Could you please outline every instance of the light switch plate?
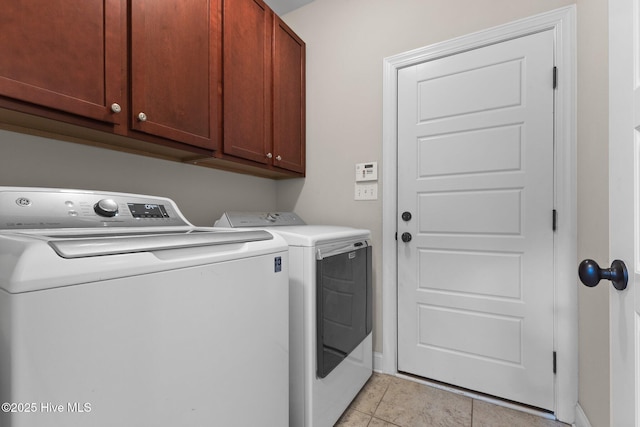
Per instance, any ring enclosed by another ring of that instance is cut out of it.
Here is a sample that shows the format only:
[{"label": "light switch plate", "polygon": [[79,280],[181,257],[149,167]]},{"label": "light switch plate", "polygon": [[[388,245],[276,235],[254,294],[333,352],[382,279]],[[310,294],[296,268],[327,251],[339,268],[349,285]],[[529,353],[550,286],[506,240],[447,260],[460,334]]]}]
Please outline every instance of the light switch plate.
[{"label": "light switch plate", "polygon": [[378,200],[378,183],[367,184],[363,184],[355,183],[355,193],[354,200]]},{"label": "light switch plate", "polygon": [[378,181],[378,167],[377,162],[369,162],[367,163],[360,163],[356,164],[355,169],[355,182],[370,181]]}]

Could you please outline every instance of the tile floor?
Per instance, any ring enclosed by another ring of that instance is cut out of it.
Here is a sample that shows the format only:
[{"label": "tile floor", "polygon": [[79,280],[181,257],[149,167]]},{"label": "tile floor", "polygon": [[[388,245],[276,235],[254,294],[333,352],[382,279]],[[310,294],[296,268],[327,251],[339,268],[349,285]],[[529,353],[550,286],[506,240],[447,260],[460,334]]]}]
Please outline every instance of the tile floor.
[{"label": "tile floor", "polygon": [[568,427],[567,424],[547,419],[512,409],[506,408],[468,397],[392,376],[375,373],[342,416],[335,427]]}]

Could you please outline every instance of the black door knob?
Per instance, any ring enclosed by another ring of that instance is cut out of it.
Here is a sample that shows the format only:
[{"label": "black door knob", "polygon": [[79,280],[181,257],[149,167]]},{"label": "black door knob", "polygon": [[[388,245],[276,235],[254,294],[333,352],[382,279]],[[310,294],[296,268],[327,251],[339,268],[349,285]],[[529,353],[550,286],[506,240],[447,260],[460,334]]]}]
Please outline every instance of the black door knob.
[{"label": "black door knob", "polygon": [[406,232],[404,232],[401,236],[402,241],[406,243],[410,242],[412,240],[412,236],[410,233]]},{"label": "black door knob", "polygon": [[412,214],[410,212],[406,211],[404,212],[403,212],[401,216],[403,221],[407,221],[411,220],[412,216]]},{"label": "black door knob", "polygon": [[598,265],[596,261],[589,259],[585,259],[580,263],[578,271],[581,282],[588,287],[594,287],[603,279],[610,280],[613,286],[618,290],[623,290],[627,287],[628,279],[628,274],[626,266],[624,262],[620,260],[614,260],[611,265],[611,268],[603,269]]}]

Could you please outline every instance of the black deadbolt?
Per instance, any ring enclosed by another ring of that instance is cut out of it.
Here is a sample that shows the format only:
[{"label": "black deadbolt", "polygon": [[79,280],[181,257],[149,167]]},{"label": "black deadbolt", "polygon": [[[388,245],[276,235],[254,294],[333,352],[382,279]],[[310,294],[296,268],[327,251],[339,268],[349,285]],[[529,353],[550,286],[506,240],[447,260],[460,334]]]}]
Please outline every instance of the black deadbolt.
[{"label": "black deadbolt", "polygon": [[408,221],[411,220],[412,216],[412,214],[410,212],[406,211],[404,212],[403,212],[401,216],[404,221]]}]

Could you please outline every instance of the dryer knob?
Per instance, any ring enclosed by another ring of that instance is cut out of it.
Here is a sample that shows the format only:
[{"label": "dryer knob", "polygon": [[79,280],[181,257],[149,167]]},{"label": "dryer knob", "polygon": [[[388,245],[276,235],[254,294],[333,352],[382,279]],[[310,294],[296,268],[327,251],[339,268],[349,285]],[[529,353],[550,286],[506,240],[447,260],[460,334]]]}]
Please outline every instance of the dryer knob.
[{"label": "dryer knob", "polygon": [[110,199],[102,199],[94,205],[94,211],[99,215],[105,217],[115,217],[118,213],[118,205],[114,200]]},{"label": "dryer knob", "polygon": [[266,216],[266,219],[271,222],[275,222],[277,220],[276,215],[275,217],[272,213],[268,213]]}]

